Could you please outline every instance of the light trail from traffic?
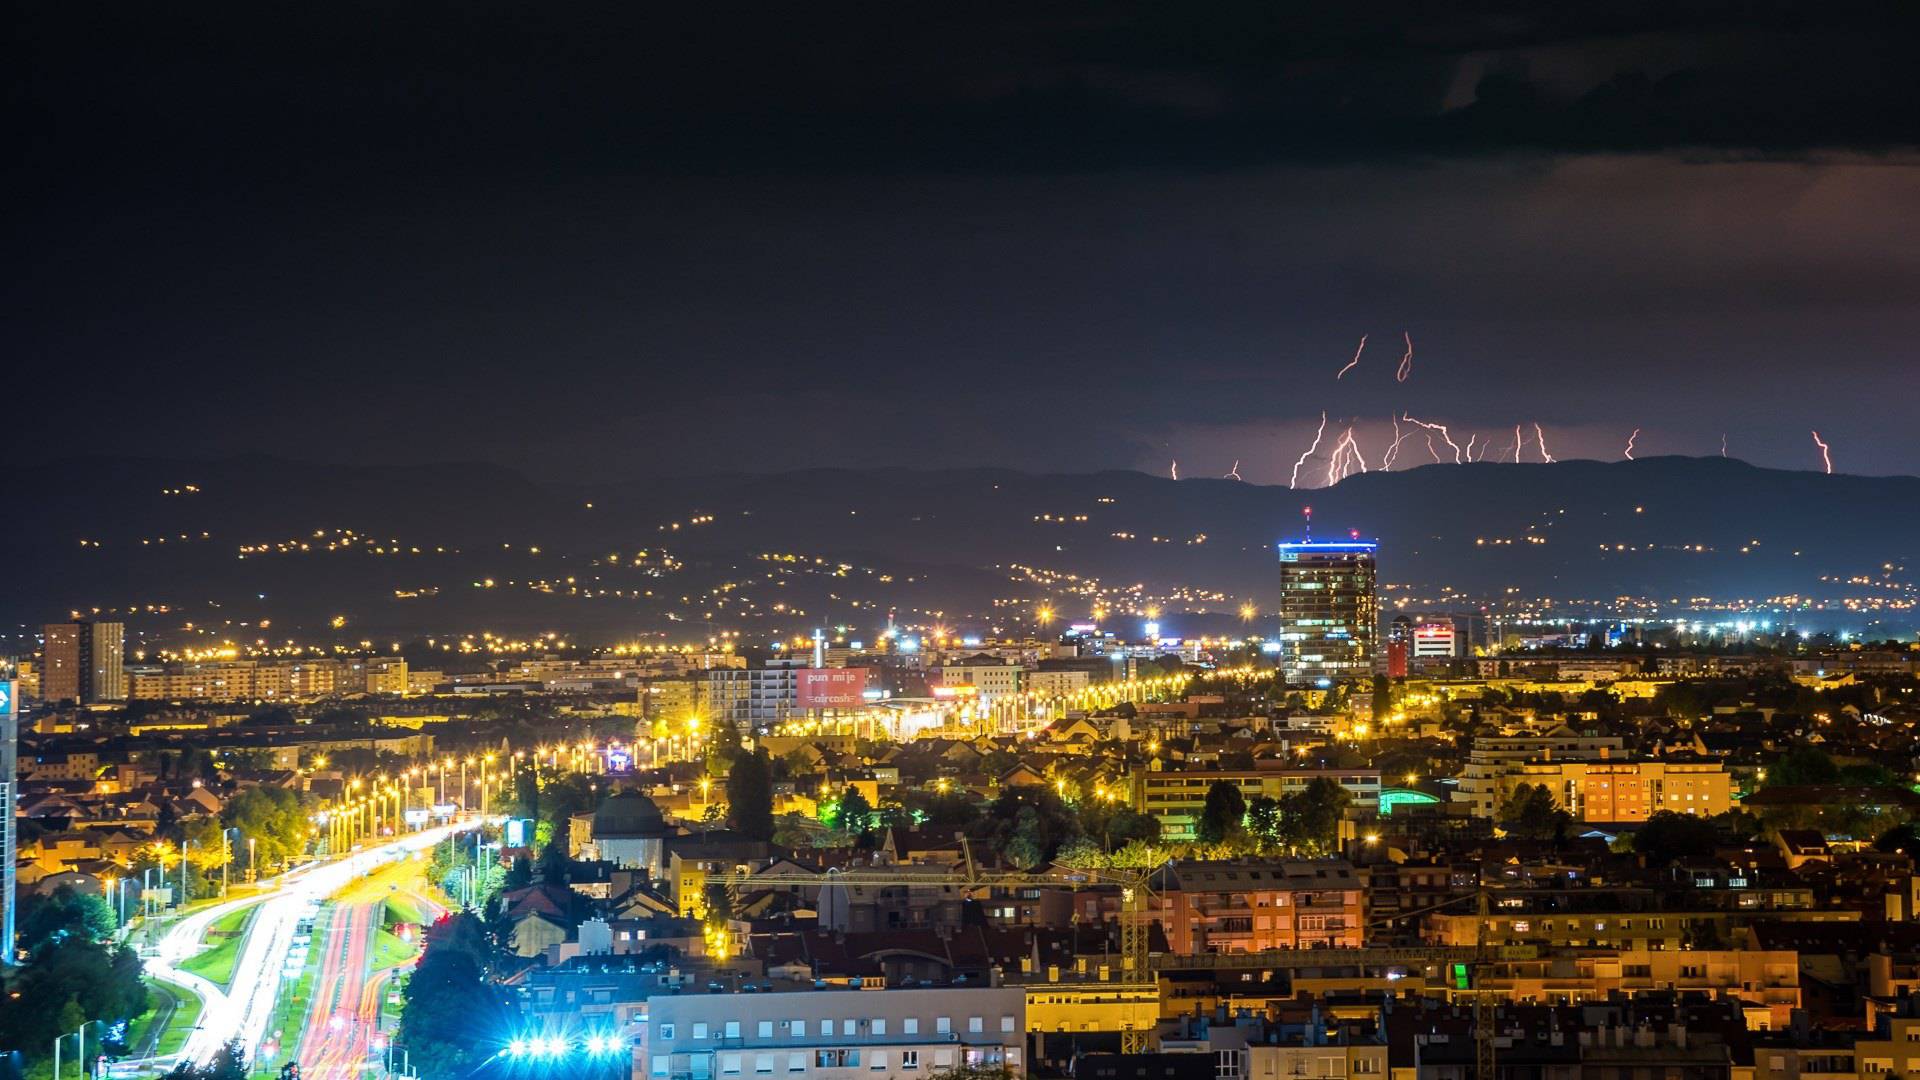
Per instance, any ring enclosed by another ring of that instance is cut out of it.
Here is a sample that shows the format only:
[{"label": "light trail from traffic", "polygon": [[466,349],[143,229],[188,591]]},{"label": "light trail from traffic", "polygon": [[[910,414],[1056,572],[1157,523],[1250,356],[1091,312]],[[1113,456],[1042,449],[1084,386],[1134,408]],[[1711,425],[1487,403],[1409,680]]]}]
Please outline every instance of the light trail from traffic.
[{"label": "light trail from traffic", "polygon": [[[294,870],[276,879],[267,894],[213,906],[183,919],[164,937],[148,967],[153,974],[188,987],[203,998],[200,1022],[177,1055],[176,1062],[203,1063],[227,1043],[237,1040],[250,1058],[266,1036],[282,986],[282,975],[303,911],[396,857],[425,849],[451,835],[478,827],[478,819],[420,831],[337,860]],[[255,903],[260,909],[251,921],[229,986],[225,991],[206,980],[176,966],[205,947],[201,940],[208,926],[222,916]]]}]

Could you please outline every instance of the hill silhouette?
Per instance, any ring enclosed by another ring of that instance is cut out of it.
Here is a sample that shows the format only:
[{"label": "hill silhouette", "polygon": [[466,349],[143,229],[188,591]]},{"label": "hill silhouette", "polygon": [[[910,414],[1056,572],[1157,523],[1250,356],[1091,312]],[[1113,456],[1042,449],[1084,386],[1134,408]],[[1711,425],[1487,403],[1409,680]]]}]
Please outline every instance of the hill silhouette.
[{"label": "hill silhouette", "polygon": [[[765,475],[708,475],[591,486],[541,482],[491,464],[353,466],[246,457],[209,461],[74,459],[23,473],[14,504],[28,511],[6,540],[10,565],[27,568],[0,595],[0,616],[22,627],[99,608],[160,634],[192,621],[203,636],[312,640],[336,614],[347,619],[346,637],[552,630],[602,639],[652,632],[680,638],[708,626],[792,634],[812,625],[877,626],[887,613],[978,626],[1010,622],[1046,600],[1072,618],[1096,605],[1153,599],[1169,612],[1229,613],[1243,601],[1269,608],[1275,579],[1272,543],[1301,534],[1308,505],[1316,535],[1377,538],[1386,596],[1422,609],[1544,597],[1573,612],[1634,598],[1668,610],[1694,602],[1874,599],[1903,606],[1913,598],[1905,571],[1920,519],[1920,479],[1791,473],[1719,458],[1651,458],[1628,462],[1438,465],[1351,477],[1334,488],[1306,491],[1212,479],[1176,481],[1135,472],[1033,474],[1007,470],[824,469]],[[1890,632],[1905,633],[1905,610],[1879,612]]]}]

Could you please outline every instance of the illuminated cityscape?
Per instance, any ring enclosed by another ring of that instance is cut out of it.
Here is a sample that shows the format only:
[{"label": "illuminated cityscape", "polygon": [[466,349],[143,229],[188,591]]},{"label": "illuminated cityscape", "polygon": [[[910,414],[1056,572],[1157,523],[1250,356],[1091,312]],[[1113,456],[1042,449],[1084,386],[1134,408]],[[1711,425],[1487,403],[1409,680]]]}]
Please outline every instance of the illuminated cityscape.
[{"label": "illuminated cityscape", "polygon": [[10,507],[0,592],[0,1080],[1920,1080],[1920,433],[1909,417],[1920,323],[1918,10],[1889,5],[1498,4],[643,5],[561,0],[536,5],[39,5],[10,34]]}]

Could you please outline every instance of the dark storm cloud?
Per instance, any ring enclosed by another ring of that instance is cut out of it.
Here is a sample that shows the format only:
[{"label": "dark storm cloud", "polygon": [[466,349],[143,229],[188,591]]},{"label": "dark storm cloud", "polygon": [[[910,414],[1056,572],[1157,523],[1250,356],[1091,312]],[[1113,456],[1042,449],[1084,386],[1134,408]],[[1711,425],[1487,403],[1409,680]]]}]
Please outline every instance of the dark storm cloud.
[{"label": "dark storm cloud", "polygon": [[31,171],[137,173],[153,168],[208,185],[233,176],[367,175],[393,162],[449,172],[544,174],[557,158],[579,168],[1014,167],[1203,166],[1434,151],[1708,148],[1763,153],[1911,145],[1919,75],[1904,53],[1920,20],[1909,6],[1886,4],[1635,3],[1481,4],[1068,3],[664,5],[588,0],[543,5],[440,1],[399,4],[44,4],[25,11],[8,80]]},{"label": "dark storm cloud", "polygon": [[[1874,396],[1914,333],[1913,171],[1860,165],[1911,150],[1920,69],[1903,54],[1915,17],[1892,5],[1578,3],[1540,6],[1187,4],[745,5],[382,3],[42,5],[22,13],[5,74],[13,127],[8,308],[15,354],[43,386],[18,419],[26,445],[155,453],[254,450],[353,459],[483,457],[560,473],[890,461],[1159,468],[1161,454],[1285,459],[1304,417],[1427,409],[1491,428],[1518,410],[1606,448],[1613,427],[1646,425],[1677,450],[1732,427],[1762,460],[1797,463],[1806,425],[1847,430],[1857,468],[1907,469],[1920,447]],[[1330,402],[1322,382],[1363,331],[1377,341],[1365,377],[1409,326],[1422,343],[1417,402],[1358,380]]]}]

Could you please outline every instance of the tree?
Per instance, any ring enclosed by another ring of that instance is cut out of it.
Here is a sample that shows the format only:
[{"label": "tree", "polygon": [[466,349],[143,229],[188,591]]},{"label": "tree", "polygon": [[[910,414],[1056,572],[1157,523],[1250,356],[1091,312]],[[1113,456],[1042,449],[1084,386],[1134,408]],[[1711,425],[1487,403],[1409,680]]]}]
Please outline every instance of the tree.
[{"label": "tree", "polygon": [[222,1046],[205,1065],[196,1065],[190,1062],[181,1062],[164,1075],[164,1080],[247,1080],[250,1071],[244,1049],[237,1039]]},{"label": "tree", "polygon": [[1500,820],[1511,835],[1531,839],[1551,839],[1563,835],[1567,826],[1571,821],[1571,816],[1559,808],[1547,785],[1519,784],[1501,809]]},{"label": "tree", "polygon": [[504,1030],[510,1018],[506,1007],[486,980],[485,933],[472,915],[454,915],[454,924],[434,936],[405,987],[398,1040],[408,1048],[411,1060],[425,1080],[451,1080],[468,1075],[481,1064],[484,1056],[474,1032]]},{"label": "tree", "polygon": [[1799,746],[1785,753],[1769,768],[1766,782],[1770,786],[1830,785],[1839,782],[1841,772],[1828,754],[1814,746]]},{"label": "tree", "polygon": [[741,751],[740,731],[730,720],[721,719],[715,721],[711,726],[706,748],[706,770],[709,775],[719,776],[726,774]]},{"label": "tree", "polygon": [[1351,800],[1351,794],[1335,781],[1325,777],[1316,777],[1301,791],[1283,798],[1281,807],[1287,841],[1294,846],[1315,852],[1329,851],[1337,846],[1339,825]]},{"label": "tree", "polygon": [[839,801],[835,818],[831,824],[839,830],[863,835],[871,826],[873,807],[858,789],[849,787],[843,794]]},{"label": "tree", "polygon": [[732,894],[725,885],[710,882],[705,889],[706,925],[711,926],[723,926],[733,917],[734,911]]},{"label": "tree", "polygon": [[1392,712],[1391,683],[1385,674],[1376,674],[1372,679],[1371,715],[1376,724],[1382,721]]},{"label": "tree", "polygon": [[1246,817],[1248,831],[1265,845],[1275,843],[1280,840],[1284,823],[1282,803],[1278,800],[1264,796],[1257,796],[1248,802]]},{"label": "tree", "polygon": [[219,818],[209,816],[191,820],[184,825],[182,831],[184,853],[190,865],[197,871],[207,874],[218,870],[229,862],[232,854]]},{"label": "tree", "polygon": [[518,855],[514,860],[506,875],[503,888],[510,892],[529,887],[532,883],[533,873],[531,862],[525,855]]},{"label": "tree", "polygon": [[1241,829],[1248,806],[1238,784],[1228,781],[1216,781],[1209,789],[1202,813],[1196,825],[1196,837],[1204,843],[1222,843]]},{"label": "tree", "polygon": [[726,787],[729,809],[729,823],[732,828],[755,840],[770,841],[773,834],[772,765],[766,750],[758,749],[750,754],[742,754],[736,758],[726,780]]},{"label": "tree", "polygon": [[589,775],[576,773],[564,773],[557,775],[549,773],[540,788],[538,806],[550,836],[564,836],[569,833],[572,816],[597,809],[602,799],[597,781]]},{"label": "tree", "polygon": [[1712,855],[1723,839],[1719,831],[1708,819],[1663,810],[1653,814],[1633,836],[1633,849],[1644,857],[1649,867],[1666,866],[1679,859],[1702,858]]},{"label": "tree", "polygon": [[243,840],[253,840],[255,856],[270,864],[284,864],[305,854],[311,837],[311,828],[298,793],[289,789],[265,785],[245,789],[229,799],[222,811],[222,819],[227,826],[239,829]]},{"label": "tree", "polygon": [[32,955],[72,938],[95,943],[104,942],[115,930],[115,919],[110,907],[101,897],[79,891],[68,885],[61,885],[52,895],[31,901],[20,921],[17,933],[17,947]]},{"label": "tree", "polygon": [[971,835],[983,843],[974,850],[998,850],[1010,861],[1026,868],[1041,866],[1053,859],[1060,848],[1082,834],[1079,819],[1050,787],[1021,787],[1005,788],[975,825]]}]

